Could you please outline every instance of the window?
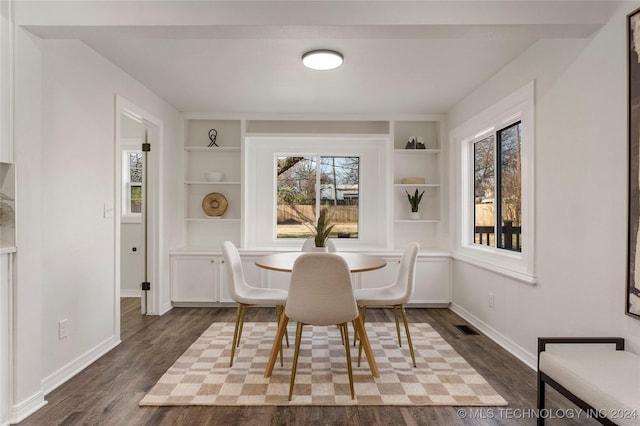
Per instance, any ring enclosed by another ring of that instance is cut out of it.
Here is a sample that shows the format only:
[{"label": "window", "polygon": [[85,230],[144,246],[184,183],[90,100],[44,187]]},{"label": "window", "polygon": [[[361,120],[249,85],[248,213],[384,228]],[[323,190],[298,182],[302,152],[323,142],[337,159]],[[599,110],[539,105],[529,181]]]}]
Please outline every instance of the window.
[{"label": "window", "polygon": [[520,252],[522,243],[521,228],[521,122],[519,121],[473,143],[474,173],[474,243],[509,250]]},{"label": "window", "polygon": [[534,123],[533,83],[530,83],[453,130],[451,138],[457,159],[455,175],[457,191],[454,204],[456,223],[453,246],[454,258],[530,283],[534,283],[534,223],[533,219],[534,203],[533,179]]},{"label": "window", "polygon": [[303,239],[313,235],[312,226],[321,208],[330,208],[335,224],[332,235],[340,248],[370,248],[387,247],[391,234],[391,211],[388,200],[392,196],[389,186],[391,168],[388,153],[391,146],[387,135],[276,135],[256,135],[246,136],[243,154],[243,195],[242,246],[249,248],[279,248],[299,249]]},{"label": "window", "polygon": [[330,219],[334,226],[330,238],[358,238],[359,196],[359,177],[360,161],[359,157],[328,156],[277,156],[275,169],[277,182],[276,192],[277,204],[276,227],[276,238],[307,238],[315,235],[313,227],[321,209],[328,209]]},{"label": "window", "polygon": [[141,218],[142,205],[143,162],[142,151],[135,149],[125,149],[122,156],[123,162],[123,195],[122,210],[123,217],[136,218]]}]

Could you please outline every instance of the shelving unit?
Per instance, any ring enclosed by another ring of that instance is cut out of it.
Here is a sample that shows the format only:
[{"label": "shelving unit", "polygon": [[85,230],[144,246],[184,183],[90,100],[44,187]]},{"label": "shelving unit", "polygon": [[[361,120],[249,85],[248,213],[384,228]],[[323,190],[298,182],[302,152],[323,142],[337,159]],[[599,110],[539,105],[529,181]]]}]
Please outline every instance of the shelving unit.
[{"label": "shelving unit", "polygon": [[[240,246],[241,240],[243,209],[243,191],[241,177],[243,140],[247,131],[251,134],[286,130],[308,133],[312,130],[323,133],[363,133],[363,130],[386,133],[392,138],[391,148],[392,164],[392,180],[388,189],[392,199],[392,249],[402,249],[409,241],[419,241],[422,250],[441,249],[440,241],[442,212],[441,145],[441,124],[438,118],[431,119],[374,121],[295,121],[227,119],[219,119],[213,115],[193,114],[184,117],[184,150],[185,156],[184,179],[184,206],[185,246],[209,248],[219,247],[224,240],[231,240]],[[228,208],[221,218],[213,218],[206,215],[202,208],[202,199],[210,192],[222,193],[228,201]],[[410,219],[410,206],[405,192],[413,193],[416,189],[425,192],[420,207],[420,219]],[[422,138],[427,149],[404,149],[411,136]],[[206,179],[205,173],[212,171],[222,172],[225,176],[222,182],[211,182]],[[217,147],[209,147],[209,131],[212,127],[217,130]],[[424,178],[424,184],[405,184],[402,180],[409,177]]]},{"label": "shelving unit", "polygon": [[[393,221],[394,248],[400,249],[410,242],[415,241],[419,242],[422,249],[434,249],[439,247],[439,229],[441,214],[441,207],[440,148],[439,141],[440,121],[393,121],[393,127],[393,196],[394,200]],[[411,208],[407,198],[407,192],[413,194],[416,189],[424,194],[419,207],[420,219],[410,219],[409,215]],[[419,137],[423,139],[426,149],[404,149],[407,143],[411,137]],[[425,183],[415,184],[402,183],[403,178],[423,178]]]},{"label": "shelving unit", "polygon": [[[186,240],[191,247],[219,247],[226,239],[239,243],[240,239],[241,197],[241,142],[243,137],[242,120],[221,120],[198,117],[184,119],[185,144],[184,148],[185,156],[184,178],[185,192],[185,214]],[[211,192],[221,193],[228,200],[228,208],[221,217],[208,217],[202,207],[202,199]],[[222,181],[217,182],[206,180],[205,172],[221,172],[225,175]],[[217,129],[216,147],[209,147],[209,129]]]},{"label": "shelving unit", "polygon": [[[387,233],[380,246],[366,247],[387,260],[388,266],[379,271],[368,272],[366,281],[356,278],[356,286],[365,288],[368,282],[383,282],[394,275],[399,264],[401,251],[411,242],[417,241],[422,249],[416,267],[417,282],[430,284],[417,286],[411,302],[420,305],[447,306],[451,298],[449,255],[441,250],[447,237],[442,223],[446,198],[441,149],[442,131],[439,116],[420,116],[415,120],[309,120],[261,118],[257,115],[249,118],[228,115],[218,116],[203,114],[189,114],[184,117],[184,156],[183,195],[184,247],[171,251],[171,300],[177,306],[208,306],[232,301],[226,291],[226,271],[220,250],[222,242],[229,239],[241,248],[244,270],[251,282],[266,288],[287,288],[289,276],[282,273],[260,270],[254,264],[256,257],[269,253],[270,249],[259,244],[242,246],[242,235],[251,233],[246,229],[250,206],[242,205],[244,201],[253,202],[250,178],[244,182],[245,167],[256,167],[255,163],[243,165],[251,155],[251,145],[246,145],[245,137],[252,138],[260,135],[273,137],[295,135],[328,135],[336,137],[372,135],[383,141],[377,169],[377,179],[368,178],[365,185],[374,185],[383,198],[381,203],[384,215],[379,231]],[[222,218],[207,217],[202,208],[202,199],[210,192],[220,192],[228,199],[228,207]],[[410,206],[405,191],[412,193],[416,190],[425,191],[420,206],[421,219],[410,219]],[[422,137],[427,149],[404,149],[410,136]],[[208,182],[205,172],[220,171],[225,175],[222,182]],[[217,142],[220,147],[208,147],[210,128],[218,130]],[[402,178],[424,178],[424,184],[405,184]]]}]

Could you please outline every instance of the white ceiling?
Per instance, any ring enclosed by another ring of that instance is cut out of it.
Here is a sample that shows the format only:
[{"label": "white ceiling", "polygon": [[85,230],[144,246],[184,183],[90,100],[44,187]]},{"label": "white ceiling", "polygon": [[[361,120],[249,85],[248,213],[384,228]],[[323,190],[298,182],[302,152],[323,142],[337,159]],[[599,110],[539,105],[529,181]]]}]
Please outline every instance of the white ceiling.
[{"label": "white ceiling", "polygon": [[[130,1],[59,2],[55,1],[15,3],[15,21],[40,37],[80,39],[178,109],[185,112],[350,113],[444,113],[475,88],[538,40],[545,38],[585,38],[606,23],[617,4],[611,1],[324,1],[167,1],[157,2]],[[306,70],[299,61],[304,51],[329,47],[343,53],[346,62],[339,68],[331,71]]]}]

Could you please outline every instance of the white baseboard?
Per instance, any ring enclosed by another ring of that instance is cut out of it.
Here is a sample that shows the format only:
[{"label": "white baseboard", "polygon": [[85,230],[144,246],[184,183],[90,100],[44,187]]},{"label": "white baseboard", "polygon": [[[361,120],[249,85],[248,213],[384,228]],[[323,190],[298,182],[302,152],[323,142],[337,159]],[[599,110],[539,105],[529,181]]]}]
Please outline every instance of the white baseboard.
[{"label": "white baseboard", "polygon": [[73,377],[99,358],[117,346],[121,341],[112,336],[85,353],[42,380],[41,385],[42,390],[46,394],[50,392]]},{"label": "white baseboard", "polygon": [[450,308],[452,311],[460,316],[495,342],[535,371],[537,371],[537,354],[532,354],[516,343],[460,306],[452,302]]},{"label": "white baseboard", "polygon": [[48,403],[44,398],[45,393],[41,390],[27,399],[23,401],[18,404],[11,407],[10,422],[8,423],[12,424],[19,423],[42,407]]},{"label": "white baseboard", "polygon": [[121,290],[120,293],[120,297],[123,298],[129,298],[142,297],[141,290],[137,289],[139,290]]},{"label": "white baseboard", "polygon": [[160,315],[163,315],[170,311],[172,308],[173,310],[173,304],[170,303],[172,302],[169,302],[161,306],[160,307]]}]

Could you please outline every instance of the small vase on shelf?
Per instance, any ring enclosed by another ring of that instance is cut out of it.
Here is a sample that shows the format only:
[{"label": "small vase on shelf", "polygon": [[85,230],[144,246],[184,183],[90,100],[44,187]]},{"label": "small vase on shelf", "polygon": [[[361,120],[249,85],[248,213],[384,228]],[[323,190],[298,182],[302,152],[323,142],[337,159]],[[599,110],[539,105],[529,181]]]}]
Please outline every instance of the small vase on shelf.
[{"label": "small vase on shelf", "polygon": [[411,220],[419,220],[420,218],[420,214],[419,212],[415,212],[411,211],[409,216]]}]

